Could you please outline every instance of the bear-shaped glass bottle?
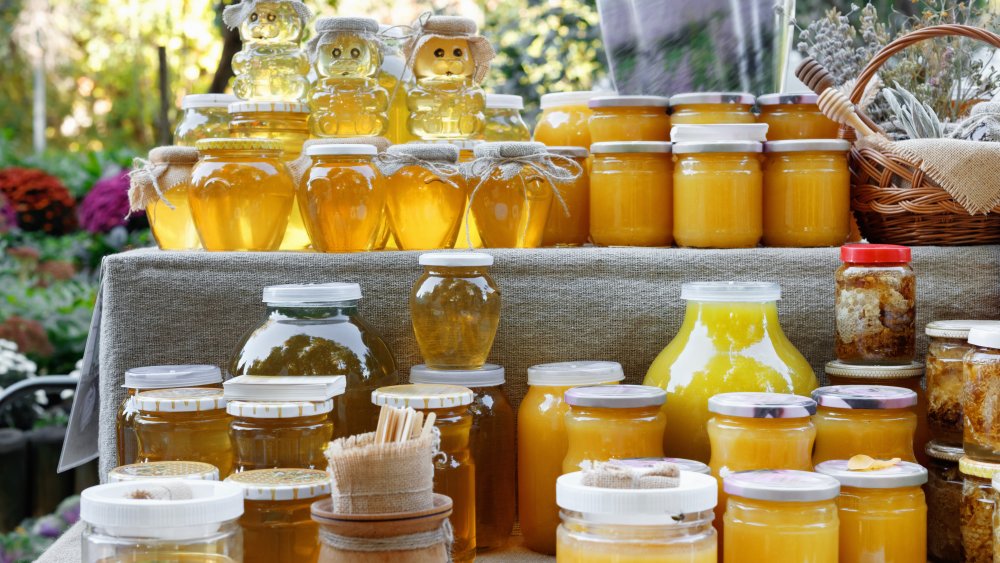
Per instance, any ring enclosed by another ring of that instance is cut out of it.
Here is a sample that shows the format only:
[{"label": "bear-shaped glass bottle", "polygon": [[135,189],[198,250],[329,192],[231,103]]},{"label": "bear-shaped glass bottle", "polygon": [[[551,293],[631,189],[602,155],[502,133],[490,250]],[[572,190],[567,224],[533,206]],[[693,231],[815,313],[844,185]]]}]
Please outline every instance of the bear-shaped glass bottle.
[{"label": "bear-shaped glass bottle", "polygon": [[239,26],[243,47],[233,58],[232,64],[236,77],[233,87],[234,93],[241,99],[255,101],[297,102],[304,100],[308,87],[309,59],[299,45],[302,32],[311,15],[307,7],[296,0],[245,0],[226,9],[224,22],[231,27]]}]

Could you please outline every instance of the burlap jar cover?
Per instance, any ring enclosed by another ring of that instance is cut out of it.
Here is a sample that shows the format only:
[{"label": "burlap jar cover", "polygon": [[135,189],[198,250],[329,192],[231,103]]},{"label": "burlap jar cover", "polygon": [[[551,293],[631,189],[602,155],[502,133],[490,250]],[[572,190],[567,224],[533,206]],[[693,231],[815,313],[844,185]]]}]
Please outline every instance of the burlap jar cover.
[{"label": "burlap jar cover", "polygon": [[435,175],[443,182],[457,189],[461,187],[451,179],[461,174],[458,164],[459,152],[458,148],[450,144],[418,143],[390,146],[384,153],[380,153],[376,159],[376,164],[383,176],[391,176],[408,167],[420,167]]},{"label": "burlap jar cover", "polygon": [[129,173],[130,181],[129,195],[130,213],[142,210],[162,200],[167,207],[174,209],[173,205],[163,194],[179,185],[190,182],[193,169],[199,158],[199,152],[192,147],[166,146],[151,150],[147,159],[136,158],[133,163],[133,170]]},{"label": "burlap jar cover", "polygon": [[412,26],[413,30],[410,38],[404,46],[404,51],[408,66],[412,67],[413,62],[423,45],[432,38],[443,38],[448,39],[463,38],[468,41],[470,55],[475,65],[474,82],[481,83],[488,73],[491,61],[495,58],[496,54],[492,46],[485,37],[477,35],[477,27],[473,19],[457,16],[436,16],[426,12]]},{"label": "burlap jar cover", "polygon": [[244,0],[241,2],[227,6],[223,13],[223,22],[230,29],[234,29],[240,26],[254,11],[260,2],[275,3],[283,3],[290,4],[300,19],[303,27],[312,19],[313,13],[305,4],[298,0]]},{"label": "burlap jar cover", "polygon": [[646,466],[633,466],[613,461],[605,463],[584,462],[581,467],[583,475],[582,484],[586,486],[601,488],[622,489],[651,489],[674,488],[680,485],[680,471],[676,464],[667,462],[653,463]]},{"label": "burlap jar cover", "polygon": [[295,160],[288,162],[287,166],[292,177],[297,186],[305,176],[312,164],[312,158],[307,155],[307,150],[310,146],[333,144],[365,144],[374,146],[379,153],[383,153],[389,148],[391,144],[388,139],[381,137],[346,137],[342,138],[333,138],[313,139],[305,142],[300,156]]},{"label": "burlap jar cover", "polygon": [[317,34],[306,43],[306,51],[310,61],[315,63],[320,45],[332,43],[342,35],[350,35],[357,36],[375,45],[379,51],[378,56],[381,61],[383,46],[382,38],[378,35],[379,25],[375,19],[360,17],[325,17],[317,20],[315,27]]}]

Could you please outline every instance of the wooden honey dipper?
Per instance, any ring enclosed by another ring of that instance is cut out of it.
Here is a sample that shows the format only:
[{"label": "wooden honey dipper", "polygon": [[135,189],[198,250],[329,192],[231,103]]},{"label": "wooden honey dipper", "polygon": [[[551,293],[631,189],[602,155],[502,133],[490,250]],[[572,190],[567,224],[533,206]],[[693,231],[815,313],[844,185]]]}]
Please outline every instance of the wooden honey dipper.
[{"label": "wooden honey dipper", "polygon": [[830,119],[853,128],[861,137],[875,135],[879,128],[869,117],[860,112],[847,96],[837,89],[831,75],[823,66],[811,57],[803,60],[795,71],[795,75],[814,92],[819,94],[818,105],[820,110]]}]

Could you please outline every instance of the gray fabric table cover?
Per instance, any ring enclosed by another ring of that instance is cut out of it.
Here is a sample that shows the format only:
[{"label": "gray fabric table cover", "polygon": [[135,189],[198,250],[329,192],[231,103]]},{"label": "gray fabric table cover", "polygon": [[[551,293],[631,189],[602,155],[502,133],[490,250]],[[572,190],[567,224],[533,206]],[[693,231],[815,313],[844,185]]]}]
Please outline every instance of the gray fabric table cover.
[{"label": "gray fabric table cover", "polygon": [[[622,362],[629,382],[640,383],[651,361],[669,341],[681,323],[685,307],[679,297],[681,282],[704,280],[776,281],[783,287],[779,313],[784,330],[822,378],[822,366],[833,354],[833,275],[840,264],[838,249],[793,249],[697,250],[587,247],[578,249],[488,250],[497,259],[491,271],[503,294],[502,322],[489,360],[507,368],[507,391],[516,406],[526,392],[526,368],[537,363],[586,359],[607,359]],[[176,363],[207,363],[225,366],[240,338],[262,320],[261,288],[270,284],[341,281],[360,283],[364,294],[360,312],[383,336],[395,353],[405,382],[409,367],[421,361],[409,321],[408,294],[420,271],[417,252],[382,252],[347,254],[171,252],[140,250],[110,256],[104,260],[99,316],[94,320],[92,376],[100,384],[94,393],[79,393],[74,410],[93,410],[103,475],[115,465],[115,412],[123,397],[124,370],[135,366]],[[921,247],[913,249],[913,265],[918,277],[918,327],[938,318],[1000,318],[1000,245],[956,248]],[[920,330],[920,354],[927,345]]]}]

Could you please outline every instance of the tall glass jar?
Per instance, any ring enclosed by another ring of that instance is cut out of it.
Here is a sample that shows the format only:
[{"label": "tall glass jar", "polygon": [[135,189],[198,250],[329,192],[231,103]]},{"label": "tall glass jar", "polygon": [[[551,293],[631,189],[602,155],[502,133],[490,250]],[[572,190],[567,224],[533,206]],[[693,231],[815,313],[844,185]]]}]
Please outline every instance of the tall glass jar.
[{"label": "tall glass jar", "polygon": [[189,198],[193,219],[204,249],[212,251],[260,251],[277,250],[281,244],[295,199],[295,185],[290,174],[281,158],[281,141],[262,139],[206,139],[197,142],[196,147],[203,157],[193,170]]},{"label": "tall glass jar", "polygon": [[601,96],[590,99],[589,104],[592,114],[588,121],[592,143],[638,141],[669,142],[671,122],[668,112],[669,98],[657,96]]},{"label": "tall glass jar", "polygon": [[196,461],[210,464],[218,468],[220,477],[225,479],[233,470],[233,456],[229,433],[231,418],[225,410],[226,403],[222,390],[206,388],[174,388],[143,391],[136,396],[137,413],[134,422],[138,442],[137,459],[141,462],[176,461]]},{"label": "tall glass jar", "polygon": [[588,162],[589,151],[582,147],[548,147],[549,153],[571,159],[577,163],[584,172],[574,181],[558,185],[559,193],[565,206],[555,201],[550,207],[542,242],[542,246],[583,246],[589,239],[591,186]]},{"label": "tall glass jar", "polygon": [[968,342],[972,349],[966,353],[963,362],[963,372],[964,388],[962,399],[964,423],[963,441],[965,453],[973,459],[995,463],[1000,463],[1000,411],[997,407],[997,402],[1000,395],[1000,329],[982,328],[972,328],[969,333]]},{"label": "tall glass jar", "polygon": [[816,473],[786,470],[758,470],[734,473],[724,478],[724,490],[729,496],[724,522],[724,563],[736,563],[744,561],[747,553],[753,553],[753,560],[771,563],[838,563],[839,529],[838,511],[835,501],[841,489],[837,479]]},{"label": "tall glass jar", "polygon": [[710,476],[681,471],[679,485],[673,488],[630,490],[599,488],[584,485],[581,472],[571,473],[558,478],[556,493],[561,510],[561,524],[558,529],[557,561],[571,563],[651,562],[662,563],[717,563],[717,537],[712,525],[712,509],[716,503],[714,482]]},{"label": "tall glass jar", "polygon": [[841,247],[841,259],[843,263],[836,273],[835,310],[836,355],[838,359],[846,363],[880,365],[907,365],[915,358],[916,278],[910,265],[911,252],[908,247],[879,244],[849,244]]},{"label": "tall glass jar", "polygon": [[667,429],[664,439],[664,450],[667,455],[709,462],[710,450],[706,424],[709,418],[708,399],[718,393],[744,391],[787,393],[807,396],[818,384],[809,364],[782,331],[778,317],[777,305],[781,292],[778,284],[753,282],[698,282],[683,284],[680,298],[687,301],[685,317],[679,332],[652,363],[645,377],[645,384],[659,386],[667,390]]},{"label": "tall glass jar", "polygon": [[918,401],[914,391],[900,387],[873,385],[843,385],[823,387],[815,390],[812,395],[818,406],[814,421],[817,431],[816,445],[813,456],[813,463],[818,464],[825,461],[849,459],[858,454],[863,454],[878,459],[897,458],[914,463],[916,459],[913,447],[917,420],[914,408]]},{"label": "tall glass jar", "polygon": [[236,520],[244,513],[242,490],[233,484],[214,481],[187,481],[182,488],[149,480],[121,482],[94,486],[82,491],[80,503],[80,519],[84,524],[81,559],[82,563],[134,562],[168,562],[239,563],[244,562],[242,534]]},{"label": "tall glass jar", "polygon": [[263,295],[266,311],[262,324],[249,333],[238,346],[229,368],[231,375],[271,375],[320,376],[341,375],[346,377],[346,392],[333,400],[334,439],[376,430],[379,410],[370,403],[371,392],[380,387],[398,383],[397,364],[392,352],[382,338],[360,315],[358,305],[361,298],[361,289],[357,284],[330,283],[268,286],[264,288]]},{"label": "tall glass jar", "polygon": [[671,160],[671,145],[667,142],[632,141],[594,143],[591,147],[594,157],[591,175],[590,234],[595,244],[603,246],[670,246],[673,240],[673,164]]},{"label": "tall glass jar", "polygon": [[435,370],[423,365],[414,366],[410,373],[410,382],[416,384],[453,384],[467,387],[473,391],[474,397],[469,409],[472,416],[471,442],[472,456],[475,465],[476,497],[476,539],[477,551],[482,552],[502,547],[510,537],[515,518],[516,486],[516,463],[513,454],[515,447],[515,418],[513,409],[503,388],[505,382],[504,367],[487,364],[476,370]]},{"label": "tall glass jar", "polygon": [[519,522],[525,545],[533,551],[551,555],[556,553],[556,530],[559,524],[559,511],[555,496],[556,481],[563,472],[563,462],[568,449],[565,419],[569,407],[564,401],[564,393],[571,388],[586,385],[612,384],[625,380],[621,365],[616,362],[591,362],[566,362],[531,366],[527,373],[528,390],[518,409],[517,440]]},{"label": "tall glass jar", "polygon": [[959,470],[959,460],[965,455],[961,448],[949,446],[932,441],[927,445],[926,452],[929,458],[928,467],[928,482],[925,489],[928,512],[928,559],[934,563],[955,563],[963,560],[960,519],[955,516],[960,514],[962,502],[963,478]]},{"label": "tall glass jar", "polygon": [[227,411],[233,418],[230,427],[230,433],[234,449],[234,465],[236,471],[260,470],[275,468],[291,468],[322,469],[326,467],[324,452],[333,435],[333,425],[330,420],[333,409],[333,399],[320,402],[227,401]]},{"label": "tall glass jar", "polygon": [[415,143],[406,145],[389,147],[384,157],[390,165],[399,162],[398,169],[387,175],[385,180],[387,196],[386,211],[389,217],[394,240],[401,250],[420,250],[454,248],[468,199],[467,185],[459,175],[449,176],[445,175],[448,168],[454,169],[458,162],[459,151],[450,145]]},{"label": "tall glass jar", "polygon": [[499,322],[501,307],[501,293],[490,275],[489,270],[493,263],[493,256],[482,253],[449,252],[422,254],[418,261],[425,271],[414,285],[410,295],[410,308],[415,336],[423,358],[428,367],[435,369],[476,369],[484,364],[493,344]]},{"label": "tall glass jar", "polygon": [[663,436],[666,420],[662,409],[667,394],[659,387],[632,385],[597,385],[569,389],[564,394],[564,400],[570,407],[566,415],[567,452],[563,464],[563,474],[579,471],[584,461],[599,462],[640,457],[663,457]]},{"label": "tall glass jar", "polygon": [[199,94],[188,95],[183,98],[181,107],[183,114],[174,131],[174,141],[176,145],[193,147],[197,141],[210,138],[220,138],[228,136],[230,119],[228,108],[229,104],[240,101],[236,96],[223,94]]},{"label": "tall glass jar", "polygon": [[800,139],[838,139],[839,125],[824,115],[818,108],[818,95],[811,92],[796,93],[768,94],[756,98],[761,112],[756,121],[768,125],[767,137],[769,141]]},{"label": "tall glass jar", "polygon": [[455,563],[474,562],[476,553],[476,470],[470,443],[473,420],[470,408],[475,396],[470,389],[455,385],[410,384],[380,388],[372,393],[372,403],[381,406],[385,405],[401,408],[413,408],[426,414],[435,413],[435,426],[440,432],[440,455],[435,457],[434,492],[452,498],[453,508],[450,520],[454,535],[451,556]]},{"label": "tall glass jar", "polygon": [[872,561],[890,563],[927,562],[927,506],[921,486],[928,481],[928,471],[916,463],[902,462],[884,469],[865,471],[849,470],[847,460],[830,460],[817,465],[815,471],[833,477],[841,483],[841,492],[837,500],[840,523],[840,563],[861,563]]},{"label": "tall glass jar", "polygon": [[540,97],[540,105],[541,113],[538,117],[532,140],[550,146],[572,146],[589,147],[592,143],[588,124],[591,112],[587,102],[598,94],[591,91],[577,91],[545,94]]},{"label": "tall glass jar", "polygon": [[670,98],[671,118],[672,125],[685,124],[724,124],[755,123],[756,119],[751,110],[755,102],[754,96],[746,93],[730,92],[703,92],[701,93],[688,93],[675,95]]},{"label": "tall glass jar", "polygon": [[531,133],[521,115],[523,108],[523,97],[515,95],[495,94],[486,94],[486,108],[484,113],[486,120],[484,132],[484,140],[488,142],[498,142],[507,141],[522,142],[531,140]]},{"label": "tall glass jar", "polygon": [[349,252],[374,250],[379,243],[387,195],[384,179],[371,161],[377,153],[375,146],[359,144],[316,144],[307,148],[306,153],[313,161],[298,187],[298,199],[305,224],[314,248],[322,252]]},{"label": "tall glass jar", "polygon": [[238,522],[243,531],[243,543],[244,563],[317,563],[320,550],[318,524],[311,518],[311,504],[323,497],[328,497],[331,491],[331,479],[325,470],[280,468],[247,471],[232,475],[225,481],[241,487],[244,498],[244,513]]},{"label": "tall glass jar", "polygon": [[126,395],[119,407],[116,420],[117,465],[133,464],[137,459],[137,440],[135,432],[134,421],[138,408],[135,397],[139,391],[185,387],[200,387],[221,388],[222,382],[221,370],[217,366],[205,365],[175,365],[173,366],[147,366],[126,370],[124,387]]},{"label": "tall glass jar", "polygon": [[958,464],[963,477],[963,485],[961,509],[959,513],[952,516],[960,519],[964,558],[965,563],[994,563],[993,536],[993,525],[995,508],[994,491],[992,486],[993,478],[1000,473],[1000,464],[977,461],[964,456]]}]

